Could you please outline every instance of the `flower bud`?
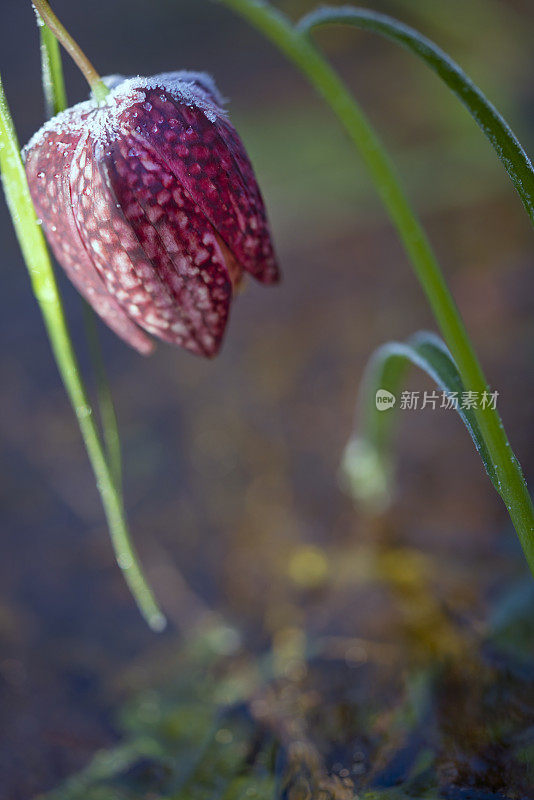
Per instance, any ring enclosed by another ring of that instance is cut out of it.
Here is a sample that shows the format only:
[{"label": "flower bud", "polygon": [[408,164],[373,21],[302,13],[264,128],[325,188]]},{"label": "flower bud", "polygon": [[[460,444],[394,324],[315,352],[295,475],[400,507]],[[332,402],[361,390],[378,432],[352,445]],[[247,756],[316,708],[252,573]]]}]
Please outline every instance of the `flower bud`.
[{"label": "flower bud", "polygon": [[93,99],[70,108],[43,125],[25,148],[26,171],[33,201],[54,254],[75,286],[102,318],[124,340],[143,354],[151,351],[154,345],[145,332],[208,358],[218,352],[225,329],[232,297],[246,271],[264,284],[276,283],[279,277],[261,194],[242,142],[223,110],[223,101],[208,75],[179,72],[127,79],[115,75],[105,80],[111,91],[101,106]]}]

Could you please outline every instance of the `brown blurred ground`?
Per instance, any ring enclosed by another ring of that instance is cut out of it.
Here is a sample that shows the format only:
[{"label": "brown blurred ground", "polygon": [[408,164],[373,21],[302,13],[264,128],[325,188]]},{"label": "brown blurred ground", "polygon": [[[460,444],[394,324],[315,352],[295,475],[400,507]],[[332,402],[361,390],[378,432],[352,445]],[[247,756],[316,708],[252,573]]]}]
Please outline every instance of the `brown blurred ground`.
[{"label": "brown blurred ground", "polygon": [[[136,541],[174,625],[170,637],[193,620],[191,597],[184,597],[180,572],[199,602],[222,610],[259,646],[281,628],[304,625],[315,631],[361,636],[389,630],[396,623],[386,596],[350,578],[359,574],[356,547],[369,536],[369,527],[338,488],[336,469],[352,423],[355,396],[366,360],[377,344],[433,326],[421,292],[358,160],[322,104],[271,48],[224,10],[203,1],[91,3],[89,15],[84,4],[57,0],[54,6],[102,72],[147,73],[182,67],[206,69],[215,75],[255,163],[266,196],[284,275],[281,287],[267,290],[251,283],[235,307],[223,354],[211,364],[161,346],[151,360],[142,360],[104,331],[105,348],[123,436],[128,507]],[[25,800],[85,763],[95,749],[114,739],[110,709],[116,701],[114,678],[131,660],[149,652],[154,640],[139,618],[113,560],[94,484],[73,418],[61,388],[4,206],[0,212],[1,264],[0,506],[3,556],[0,566],[0,707],[2,734],[0,798]],[[501,392],[500,407],[515,449],[530,480],[534,480],[533,263],[529,221],[505,174],[473,123],[439,83],[408,55],[369,35],[332,31],[322,37],[395,154],[403,178],[431,234],[492,384]],[[468,615],[479,615],[485,591],[513,568],[517,548],[512,530],[458,419],[438,411],[402,414],[400,491],[390,523],[395,540],[420,548],[448,565],[437,584]],[[529,3],[476,0],[417,2],[394,0],[368,4],[418,25],[453,54],[504,112],[528,150],[534,140],[531,41],[534,11]],[[10,1],[2,6],[0,67],[21,139],[25,141],[43,119],[38,73],[38,53],[30,3]],[[319,595],[310,597],[297,582],[299,558],[309,543],[318,546],[332,566]],[[62,280],[75,338],[83,353],[81,309],[75,293]],[[68,64],[69,94],[74,101],[86,94],[81,81]],[[311,1],[279,3],[294,14],[311,9]],[[413,389],[427,386],[413,374]]]}]

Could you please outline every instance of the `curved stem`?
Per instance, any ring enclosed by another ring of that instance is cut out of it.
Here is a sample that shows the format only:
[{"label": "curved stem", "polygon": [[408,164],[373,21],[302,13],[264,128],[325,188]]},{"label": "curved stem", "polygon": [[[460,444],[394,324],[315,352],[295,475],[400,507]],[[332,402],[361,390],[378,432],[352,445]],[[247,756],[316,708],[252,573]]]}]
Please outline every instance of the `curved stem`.
[{"label": "curved stem", "polygon": [[[95,312],[87,302],[82,300],[85,331],[90,356],[96,381],[99,411],[107,457],[114,477],[116,487],[122,498],[122,461],[120,440],[117,419],[100,344]],[[38,15],[41,49],[42,81],[48,117],[51,117],[65,110],[68,106],[59,43],[44,21]]]},{"label": "curved stem", "polygon": [[[240,14],[272,41],[303,73],[332,109],[359,150],[388,212],[397,230],[467,389],[481,394],[488,389],[488,385],[454,300],[449,290],[429,241],[401,186],[395,170],[376,133],[341,78],[305,34],[297,30],[283,14],[262,0],[217,0]],[[476,418],[494,464],[499,491],[508,509],[530,567],[534,574],[534,508],[518,461],[512,451],[497,410],[476,408]]]},{"label": "curved stem", "polygon": [[418,31],[389,16],[366,9],[348,6],[320,8],[305,15],[297,25],[297,30],[305,35],[309,35],[320,27],[332,25],[348,25],[378,34],[403,47],[417,57],[443,81],[465,107],[481,130],[490,142],[513,182],[533,223],[534,219],[534,171],[531,161],[507,122],[479,88],[453,60],[437,45]]},{"label": "curved stem", "polygon": [[102,446],[74,351],[54,273],[42,231],[38,224],[20,154],[20,149],[0,78],[0,171],[7,201],[19,243],[29,272],[33,291],[41,310],[58,369],[75,413],[96,479],[118,562],[143,616],[154,630],[163,630],[166,622],[145,579],[130,538],[120,493],[117,489]]},{"label": "curved stem", "polygon": [[73,59],[88,82],[95,98],[99,102],[103,101],[109,92],[96,70],[77,43],[69,33],[54,13],[46,0],[33,0],[33,5],[39,18],[43,21]]},{"label": "curved stem", "polygon": [[[398,410],[402,405],[401,391],[408,366],[413,364],[427,374],[441,391],[441,406],[455,410],[465,425],[483,462],[489,477],[497,491],[499,491],[493,463],[472,408],[466,407],[461,403],[466,390],[456,365],[442,340],[433,333],[422,331],[413,335],[405,342],[391,341],[378,348],[369,359],[359,391],[357,421],[344,453],[342,473],[346,487],[355,500],[373,510],[384,510],[391,501],[394,468],[392,438],[398,419]],[[393,398],[393,404],[388,406],[378,406],[377,397],[386,390],[386,400]],[[429,400],[435,409],[439,395],[434,391],[435,400]],[[394,405],[397,398],[401,399],[399,406]],[[484,403],[491,401],[489,395]]]},{"label": "curved stem", "polygon": [[[40,297],[37,298],[43,310],[51,338],[53,329],[60,340],[62,335],[66,338],[67,349],[59,361],[57,345],[54,349],[60,370],[71,399],[93,467],[105,509],[117,561],[142,612],[152,628],[160,630],[165,626],[165,620],[158,608],[150,588],[145,579],[129,533],[124,507],[122,488],[122,464],[120,442],[115,411],[106,373],[98,336],[95,314],[84,300],[84,315],[88,345],[97,383],[98,401],[102,428],[104,433],[105,453],[95,424],[70,341],[57,286],[52,286],[52,292],[57,295],[56,321],[49,322]],[[68,108],[58,41],[47,26],[38,16],[40,32],[43,86],[49,117]],[[78,389],[68,389],[65,370],[69,360],[73,361],[71,373],[78,379]],[[45,247],[41,257],[41,269],[50,271],[49,282],[55,284],[47,252]],[[104,489],[107,485],[112,498],[111,505],[105,501]],[[75,405],[74,392],[82,404]],[[106,460],[106,469],[102,472],[102,459]]]},{"label": "curved stem", "polygon": [[[118,492],[122,497],[122,461],[120,439],[116,415],[99,339],[96,316],[90,305],[82,299],[86,337],[97,386],[98,403],[107,456],[110,464]],[[36,11],[39,26],[41,49],[42,80],[48,118],[66,110],[68,103],[64,80],[61,56],[58,41]]]}]

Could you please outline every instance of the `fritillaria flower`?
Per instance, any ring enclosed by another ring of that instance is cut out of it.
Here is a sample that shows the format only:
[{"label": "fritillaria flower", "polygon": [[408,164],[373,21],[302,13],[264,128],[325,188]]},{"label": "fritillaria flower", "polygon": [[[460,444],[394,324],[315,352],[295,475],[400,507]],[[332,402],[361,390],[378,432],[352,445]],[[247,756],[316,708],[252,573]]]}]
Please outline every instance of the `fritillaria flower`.
[{"label": "fritillaria flower", "polygon": [[54,254],[74,284],[99,315],[121,337],[140,352],[149,353],[154,345],[147,333],[205,357],[217,354],[228,319],[230,304],[245,271],[264,284],[274,284],[279,277],[261,195],[245,149],[223,108],[223,101],[209,76],[195,72],[163,73],[150,78],[125,79],[117,75],[104,80],[111,90],[102,105],[93,99],[70,108],[43,125],[25,148],[26,171],[33,200]]}]

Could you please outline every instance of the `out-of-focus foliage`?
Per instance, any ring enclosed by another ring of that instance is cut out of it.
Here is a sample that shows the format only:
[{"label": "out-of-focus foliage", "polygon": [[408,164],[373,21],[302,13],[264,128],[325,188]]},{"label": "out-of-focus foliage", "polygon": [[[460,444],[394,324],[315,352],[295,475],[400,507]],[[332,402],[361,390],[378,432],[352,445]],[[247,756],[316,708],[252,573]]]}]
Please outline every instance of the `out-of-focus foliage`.
[{"label": "out-of-focus foliage", "polygon": [[385,550],[376,554],[393,593],[420,595],[407,618],[407,630],[413,636],[409,651],[376,643],[326,638],[293,644],[255,659],[240,650],[232,655],[222,655],[220,646],[229,628],[211,628],[200,632],[165,669],[169,677],[160,688],[144,688],[121,712],[122,744],[98,754],[88,768],[51,794],[45,800],[207,800],[303,800],[352,800],[356,795],[364,800],[434,799],[440,797],[479,800],[526,797],[533,778],[534,731],[531,726],[534,704],[532,665],[527,658],[534,643],[534,629],[529,618],[532,600],[532,587],[519,586],[499,600],[477,635],[441,612],[432,612],[427,620],[441,631],[436,650],[421,650],[417,640],[431,635],[420,626],[420,616],[429,600],[420,577],[407,586],[405,568],[398,577],[387,563],[392,558],[402,562],[406,555]]}]

